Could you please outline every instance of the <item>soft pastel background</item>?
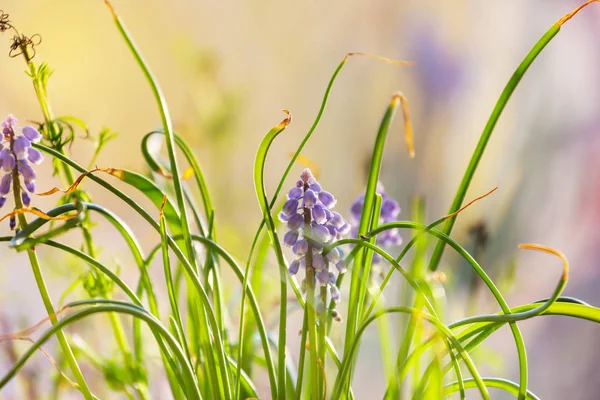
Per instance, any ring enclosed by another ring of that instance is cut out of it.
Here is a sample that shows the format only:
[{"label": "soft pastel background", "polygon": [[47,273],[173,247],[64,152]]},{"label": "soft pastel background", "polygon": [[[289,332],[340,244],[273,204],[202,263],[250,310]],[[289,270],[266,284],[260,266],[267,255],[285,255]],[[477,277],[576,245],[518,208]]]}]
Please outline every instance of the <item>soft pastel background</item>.
[{"label": "soft pastel background", "polygon": [[[335,84],[325,116],[304,154],[320,166],[322,184],[339,197],[338,210],[344,212],[364,185],[366,163],[382,113],[394,92],[401,90],[409,99],[416,138],[416,159],[407,158],[400,118],[394,124],[385,154],[382,177],[386,189],[403,207],[402,218],[410,218],[410,200],[417,195],[425,196],[429,221],[445,214],[480,133],[503,86],[527,51],[554,22],[582,2],[561,0],[424,2],[420,1],[282,1],[114,0],[114,5],[136,39],[165,90],[177,129],[192,143],[207,174],[215,199],[222,240],[237,259],[244,260],[260,216],[254,195],[251,171],[255,150],[263,134],[283,118],[282,108],[291,110],[295,121],[275,145],[268,162],[268,189],[272,191],[292,152],[312,123],[330,75],[348,51],[364,51],[417,63],[411,67],[398,67],[365,58],[350,58]],[[473,247],[468,228],[482,220],[490,231],[490,240],[479,261],[501,282],[516,261],[516,283],[506,293],[511,306],[549,296],[561,271],[559,262],[548,256],[516,250],[519,242],[534,242],[556,247],[568,256],[572,269],[566,293],[599,305],[600,217],[600,69],[600,6],[593,5],[566,25],[534,64],[512,98],[493,135],[468,197],[473,198],[498,185],[498,192],[461,214],[453,235],[468,248]],[[54,114],[80,116],[94,132],[106,125],[120,133],[99,158],[98,165],[145,171],[138,143],[144,134],[161,124],[148,86],[118,34],[102,0],[3,0],[0,5],[22,33],[44,36],[35,61],[47,61],[55,71],[49,88]],[[528,348],[532,390],[543,399],[592,399],[600,389],[599,360],[600,326],[555,316],[520,323]],[[45,316],[26,258],[3,247],[0,266],[0,333],[27,327]],[[23,60],[8,58],[9,35],[0,36],[0,115],[12,113],[24,120],[40,121],[41,115]],[[377,336],[373,328],[363,342],[354,388],[359,398],[378,398],[383,392]],[[508,329],[494,335],[477,358],[485,372],[517,380],[515,349]],[[40,249],[54,300],[86,268],[49,249]],[[465,314],[467,268],[448,250],[441,266],[449,274],[448,318],[455,319]],[[134,283],[137,273],[123,243],[114,240],[114,230],[101,223],[94,231],[105,262],[121,266],[124,278]],[[96,201],[118,212],[135,230],[146,249],[158,241],[124,205],[90,182],[86,184]],[[106,322],[101,318],[75,329],[84,338],[112,352],[98,326]],[[38,376],[42,391],[55,371],[40,354],[26,370]],[[85,164],[93,147],[81,139],[72,149],[73,157]],[[475,312],[496,312],[490,295],[482,289]],[[38,181],[39,188],[55,187],[48,162]],[[19,399],[18,386],[11,383],[0,398]],[[39,208],[49,208],[56,199],[33,199]],[[8,368],[8,358],[0,351],[0,374]],[[157,372],[152,377],[158,394],[163,389]],[[238,285],[229,288],[233,301],[237,300]],[[0,235],[8,234],[8,224],[1,224]],[[55,354],[54,343],[45,348]],[[103,397],[118,397],[104,391]]]}]

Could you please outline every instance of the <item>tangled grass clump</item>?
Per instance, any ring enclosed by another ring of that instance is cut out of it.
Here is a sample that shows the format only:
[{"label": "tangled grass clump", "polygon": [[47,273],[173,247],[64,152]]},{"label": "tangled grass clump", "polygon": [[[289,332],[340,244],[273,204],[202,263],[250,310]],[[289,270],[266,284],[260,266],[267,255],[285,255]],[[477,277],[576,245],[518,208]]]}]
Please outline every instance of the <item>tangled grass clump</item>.
[{"label": "tangled grass clump", "polygon": [[[537,398],[529,389],[526,347],[517,322],[545,315],[562,315],[600,323],[600,309],[563,295],[570,267],[563,253],[540,244],[522,244],[519,248],[549,253],[562,261],[564,269],[549,299],[512,308],[478,262],[450,234],[460,212],[496,189],[464,205],[466,193],[501,113],[527,69],[564,24],[592,0],[563,17],[547,31],[526,56],[506,85],[485,127],[447,215],[427,225],[416,211],[416,221],[397,220],[400,211],[397,203],[384,192],[379,180],[387,134],[398,108],[402,111],[409,156],[415,156],[407,99],[400,92],[392,96],[375,138],[365,190],[350,212],[333,208],[336,201],[308,168],[297,174],[296,163],[318,125],[338,74],[352,56],[364,56],[399,65],[407,64],[364,53],[349,53],[338,66],[328,84],[318,115],[286,167],[273,194],[265,191],[266,160],[273,141],[292,123],[290,113],[264,136],[256,153],[253,174],[256,196],[263,217],[243,266],[218,242],[215,211],[203,170],[188,142],[174,132],[167,105],[158,83],[113,7],[106,1],[119,33],[148,81],[161,117],[162,129],[148,133],[142,140],[142,154],[153,173],[150,177],[123,169],[94,166],[98,154],[115,134],[105,129],[97,134],[93,156],[85,168],[66,154],[78,128],[93,138],[86,125],[75,117],[54,117],[46,93],[51,71],[47,65],[34,63],[36,41],[18,33],[5,13],[0,11],[0,32],[15,30],[10,56],[23,55],[43,116],[43,122],[17,133],[17,121],[11,116],[3,124],[5,144],[0,159],[5,174],[0,185],[0,206],[5,206],[7,193],[14,192],[14,209],[6,214],[16,234],[0,238],[13,250],[26,252],[49,318],[28,330],[1,335],[0,342],[27,340],[48,321],[53,325],[42,333],[0,379],[0,390],[13,380],[31,357],[52,337],[56,337],[62,350],[60,363],[45,353],[61,373],[55,384],[57,397],[65,381],[89,400],[97,398],[79,364],[86,361],[101,373],[104,385],[130,399],[151,398],[147,332],[151,333],[158,349],[164,376],[174,399],[322,398],[341,399],[354,398],[353,385],[366,384],[354,374],[364,331],[377,322],[384,365],[386,399],[403,398],[409,391],[414,398],[442,399],[456,392],[465,399],[467,389],[476,389],[482,398],[490,399],[489,388],[499,388],[524,400]],[[437,267],[447,245],[465,260],[485,285],[501,309],[500,313],[473,316],[449,323],[443,317],[439,294],[445,275]],[[46,286],[36,249],[45,245],[71,255],[92,268],[73,285],[81,285],[89,297],[66,304],[57,310]],[[505,324],[511,330],[518,356],[519,381],[482,377],[470,353]],[[109,221],[131,252],[140,276],[133,288],[99,259],[93,229],[99,219]],[[125,222],[111,210],[94,202],[82,184],[87,177],[130,207],[161,240],[147,254]],[[95,353],[83,338],[67,335],[66,328],[95,314],[106,314],[120,355],[109,359]],[[268,252],[276,256],[279,282],[278,329],[271,329],[266,322],[265,294],[262,289]],[[37,192],[34,171],[28,163],[39,164],[43,153],[53,161],[54,172],[67,188]],[[287,327],[291,303],[297,302],[303,311],[297,362],[290,357]],[[406,304],[386,306],[383,297],[395,272],[399,272],[410,286]],[[160,253],[169,311],[161,316],[156,286],[147,271]],[[52,195],[62,192],[56,207],[44,212],[31,206],[31,195]],[[235,276],[242,290],[237,307],[225,294],[233,284],[221,278],[225,271]],[[84,243],[79,249],[58,241],[67,231],[80,231]],[[388,327],[393,314],[406,315],[405,331],[398,338]],[[150,138],[164,138],[167,152],[166,162],[150,148]],[[138,190],[157,208],[148,212],[127,194]],[[291,171],[301,177],[283,199],[281,192]],[[414,248],[415,261],[410,269],[403,268],[404,258]],[[379,271],[383,279],[374,279],[374,264],[381,262],[390,267]],[[400,229],[414,232],[407,244],[402,247]],[[429,238],[436,242],[431,258],[425,262]],[[193,180],[201,200],[197,202],[186,180]],[[295,259],[288,263],[282,243],[291,248]],[[344,328],[343,338],[334,341],[330,331]],[[256,383],[265,377],[269,387],[263,391]],[[133,326],[126,328],[124,315],[132,316]],[[303,267],[305,279],[301,283],[295,278]],[[351,213],[356,226],[350,227],[347,215]],[[114,179],[121,181],[123,190],[112,184]],[[412,383],[404,382],[409,374],[415,376]],[[179,160],[183,157],[188,168],[182,169]],[[344,308],[336,308],[343,295]],[[400,349],[392,354],[394,340]],[[321,182],[331,179],[323,172]],[[37,217],[28,222],[27,213]],[[25,388],[33,383],[24,378]],[[401,247],[397,257],[390,254]]]}]

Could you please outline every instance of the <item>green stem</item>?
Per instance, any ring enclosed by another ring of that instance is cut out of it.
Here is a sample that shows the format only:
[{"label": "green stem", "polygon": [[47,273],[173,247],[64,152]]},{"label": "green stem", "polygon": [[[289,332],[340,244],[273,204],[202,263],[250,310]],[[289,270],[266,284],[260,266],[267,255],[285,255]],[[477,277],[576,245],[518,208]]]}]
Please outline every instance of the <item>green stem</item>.
[{"label": "green stem", "polygon": [[[37,286],[43,301],[46,311],[49,316],[51,322],[54,326],[58,323],[58,319],[55,314],[56,313],[46,285],[37,255],[34,249],[28,249],[27,252]],[[92,400],[94,397],[91,392],[79,367],[71,348],[63,331],[59,329],[56,332],[56,336],[66,359],[73,373],[79,389],[87,400]],[[16,210],[24,207],[21,199],[19,174],[16,166],[13,171],[13,188]],[[24,214],[18,214],[19,226],[21,228],[27,225],[27,220]],[[11,141],[11,149],[12,147],[12,139]]]},{"label": "green stem", "polygon": [[[311,210],[305,206],[304,211],[304,225],[305,235],[308,244],[308,248],[305,257],[306,280],[307,292],[307,297],[305,305],[307,310],[309,344],[310,360],[310,385],[312,389],[312,398],[318,400],[320,391],[320,378],[318,362],[318,350],[316,316],[315,285],[315,271],[313,267],[313,246],[312,241],[308,238],[312,237],[311,232]],[[305,183],[304,192],[309,188]],[[304,346],[303,342],[301,345]]]},{"label": "green stem", "polygon": [[[24,51],[25,56],[36,95],[48,130],[51,138],[57,138],[58,134],[52,111],[47,96],[45,84],[40,77],[34,63],[30,61],[28,53]],[[114,314],[110,314],[109,318],[118,347],[123,354],[125,363],[132,377],[136,375],[134,361],[127,341],[125,333],[118,317]],[[87,252],[92,258],[96,258],[93,241],[90,230],[84,226],[81,231],[84,239]],[[76,181],[74,175],[71,169],[67,164],[61,163],[61,169],[68,187]],[[136,391],[142,400],[147,398],[145,391],[136,385]],[[64,147],[56,148],[62,155],[66,155]],[[108,298],[110,294],[105,292],[101,294]],[[85,220],[90,219],[86,211]]]}]

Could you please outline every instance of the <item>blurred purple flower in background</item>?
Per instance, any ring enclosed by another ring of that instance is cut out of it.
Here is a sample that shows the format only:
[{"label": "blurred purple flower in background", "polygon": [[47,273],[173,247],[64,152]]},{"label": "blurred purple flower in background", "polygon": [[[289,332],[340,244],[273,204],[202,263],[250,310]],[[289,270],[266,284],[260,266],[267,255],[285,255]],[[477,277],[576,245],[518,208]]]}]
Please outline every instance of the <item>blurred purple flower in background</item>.
[{"label": "blurred purple flower in background", "polygon": [[[382,184],[378,182],[376,192],[382,196],[382,204],[380,213],[379,224],[397,221],[397,218],[400,212],[400,207],[397,202],[387,195]],[[381,233],[377,237],[376,244],[383,247],[398,246],[402,244],[402,238],[399,233],[398,229],[394,228]],[[358,227],[362,214],[364,203],[364,194],[361,194],[354,202],[351,207],[351,213],[353,226],[351,236],[358,239]],[[372,262],[376,264],[380,262],[382,258],[379,254],[374,253]]]},{"label": "blurred purple flower in background", "polygon": [[[292,248],[295,258],[290,264],[288,270],[290,275],[295,275],[301,267],[305,268],[305,258],[310,248],[312,255],[312,267],[315,271],[316,280],[322,286],[329,286],[331,298],[336,303],[340,301],[340,293],[335,284],[338,273],[344,273],[346,269],[341,250],[334,248],[323,257],[323,246],[340,239],[351,230],[351,226],[339,213],[330,210],[336,205],[336,199],[332,194],[324,190],[314,177],[308,168],[303,170],[301,175],[295,186],[288,192],[287,199],[279,215],[280,220],[287,223],[288,230],[283,238],[284,245]],[[336,266],[330,269],[330,263]]]}]

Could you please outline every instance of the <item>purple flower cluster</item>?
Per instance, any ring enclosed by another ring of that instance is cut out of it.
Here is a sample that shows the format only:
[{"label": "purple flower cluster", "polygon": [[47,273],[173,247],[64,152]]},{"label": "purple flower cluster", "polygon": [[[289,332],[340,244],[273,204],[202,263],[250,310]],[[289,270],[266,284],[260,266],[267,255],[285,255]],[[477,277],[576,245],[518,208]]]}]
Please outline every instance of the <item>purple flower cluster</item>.
[{"label": "purple flower cluster", "polygon": [[[351,227],[339,213],[330,210],[336,205],[336,200],[332,194],[324,190],[314,177],[308,168],[303,170],[301,175],[295,186],[288,192],[287,199],[279,215],[280,220],[287,223],[288,231],[284,236],[283,243],[291,248],[296,258],[290,263],[288,271],[290,275],[296,275],[300,267],[305,268],[306,264],[306,256],[310,249],[312,256],[312,267],[315,271],[316,279],[322,286],[330,286],[331,299],[336,303],[340,301],[340,293],[335,284],[338,273],[344,273],[346,269],[342,252],[336,247],[323,256],[323,246],[341,238],[350,231]],[[334,264],[336,268],[329,269],[329,264]]]},{"label": "purple flower cluster", "polygon": [[[28,192],[35,193],[36,174],[31,164],[39,165],[43,160],[42,154],[36,149],[32,147],[32,143],[38,142],[42,137],[38,130],[30,126],[25,126],[20,129],[21,133],[17,133],[17,119],[10,114],[2,124],[2,140],[0,140],[0,169],[2,169],[4,174],[0,180],[0,208],[6,203],[6,197],[12,189],[14,172],[16,167],[18,174],[23,180],[24,186]],[[25,206],[29,206],[31,200],[29,195],[24,189],[21,193],[22,200]]]},{"label": "purple flower cluster", "polygon": [[[378,182],[376,192],[382,196],[382,202],[379,221],[380,224],[397,221],[397,218],[400,212],[400,208],[397,202],[385,194],[385,190],[382,184]],[[385,231],[378,235],[376,242],[380,247],[398,246],[402,244],[402,238],[399,233],[398,229],[394,228]],[[364,194],[361,194],[352,205],[351,208],[352,221],[355,226],[352,230],[352,237],[358,238],[358,225],[360,221],[364,204]],[[381,261],[381,256],[375,252],[373,255],[373,263],[377,263]]]}]

